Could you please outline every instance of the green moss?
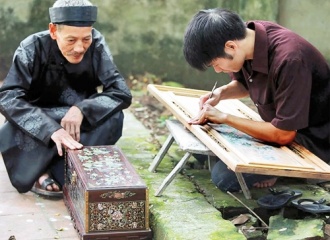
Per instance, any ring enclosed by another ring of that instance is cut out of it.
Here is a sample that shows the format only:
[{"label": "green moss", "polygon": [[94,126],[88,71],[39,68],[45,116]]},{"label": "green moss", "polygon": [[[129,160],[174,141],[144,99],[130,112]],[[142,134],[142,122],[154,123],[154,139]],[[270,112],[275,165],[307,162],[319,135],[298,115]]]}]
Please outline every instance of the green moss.
[{"label": "green moss", "polygon": [[[180,150],[176,144],[173,144],[158,167],[156,173],[152,173],[147,170],[159,150],[160,146],[155,144],[147,130],[138,131],[133,134],[126,132],[117,144],[123,151],[138,173],[145,182],[149,190],[150,225],[154,234],[154,239],[168,240],[177,239],[189,240],[190,239],[201,239],[205,240],[220,239],[245,239],[245,237],[237,231],[236,227],[229,221],[223,219],[221,212],[227,208],[244,208],[241,204],[228,194],[218,190],[211,181],[209,169],[191,169],[189,164],[195,164],[194,158],[190,159],[182,174],[178,174],[166,189],[160,197],[153,196],[163,181],[182,157],[184,153]],[[300,183],[291,183],[286,180],[282,183],[279,181],[276,186],[279,189],[283,188],[300,189],[303,193],[303,197],[318,199],[322,197],[329,199],[329,193],[316,186],[308,185]],[[251,208],[257,206],[255,200],[264,195],[269,193],[267,189],[253,189],[251,192],[254,200],[245,200],[243,193],[234,193],[238,198]],[[296,229],[304,228],[298,223],[289,223],[285,222],[283,226],[287,227],[286,234],[297,234]],[[277,239],[284,239],[277,229],[275,230]],[[164,142],[167,136],[161,136],[157,138],[160,143]],[[319,223],[312,225],[318,229],[322,228],[322,222],[317,222]],[[316,230],[313,234],[318,237],[320,232]],[[221,209],[220,213],[217,209]],[[280,224],[276,227],[280,228]]]},{"label": "green moss", "polygon": [[220,231],[216,232],[214,232],[210,234],[208,239],[211,240],[227,239],[234,240],[240,240],[247,239],[242,235],[238,235],[237,232],[229,231],[226,232]]},{"label": "green moss", "polygon": [[184,175],[178,174],[172,182],[166,189],[160,197],[153,196],[163,181],[184,154],[174,143],[158,167],[156,173],[152,173],[147,170],[159,149],[155,149],[154,144],[147,141],[148,135],[144,137],[124,137],[118,142],[118,146],[124,151],[126,156],[130,161],[141,177],[145,182],[149,189],[150,224],[154,234],[154,239],[170,240],[177,239],[218,239],[223,236],[233,236],[233,239],[244,239],[237,231],[234,225],[227,221],[222,219],[219,211],[207,202],[202,194],[197,191],[193,183]]},{"label": "green moss", "polygon": [[303,239],[315,237],[319,237],[323,238],[324,236],[323,229],[324,225],[323,221],[319,219],[295,220],[283,218],[282,216],[274,216],[270,218],[270,226],[269,224],[270,229],[268,233],[267,240],[275,240],[279,239],[284,240]]},{"label": "green moss", "polygon": [[[186,175],[187,173],[191,179],[198,187],[203,193],[208,202],[210,202],[214,207],[218,209],[222,209],[228,207],[245,207],[234,198],[228,194],[219,190],[214,184],[211,180],[211,175],[210,171],[206,169],[202,170],[191,169],[186,171]],[[236,198],[237,197],[251,208],[256,207],[257,205],[255,200],[248,200],[244,197],[243,193],[235,193]]]},{"label": "green moss", "polygon": [[[217,211],[204,201],[201,201],[195,197],[197,195],[188,193],[181,197],[173,198],[163,197],[164,201],[161,208],[158,204],[157,209],[153,207],[154,210],[152,218],[154,222],[157,222],[157,226],[154,233],[155,239],[223,239],[245,239],[242,235],[238,233],[234,225],[233,225],[228,221],[222,219],[218,211]],[[229,236],[233,236],[233,238],[220,238],[223,236]]]}]

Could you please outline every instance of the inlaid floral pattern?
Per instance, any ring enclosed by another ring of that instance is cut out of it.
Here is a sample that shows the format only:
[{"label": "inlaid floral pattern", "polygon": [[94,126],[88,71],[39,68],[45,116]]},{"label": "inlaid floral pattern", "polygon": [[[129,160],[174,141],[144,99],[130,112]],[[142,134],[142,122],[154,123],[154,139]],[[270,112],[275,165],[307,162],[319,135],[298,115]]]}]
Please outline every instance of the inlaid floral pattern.
[{"label": "inlaid floral pattern", "polygon": [[111,230],[144,229],[146,228],[145,223],[145,201],[129,201],[125,202],[114,202],[92,203],[89,204],[90,218],[90,225],[89,227],[90,231],[107,231]]},{"label": "inlaid floral pattern", "polygon": [[[121,160],[126,157],[114,147],[110,148],[102,147],[89,147],[78,151],[78,158],[81,162],[83,168],[86,174],[88,187],[98,188],[102,188],[112,186],[144,186],[144,184],[139,176],[135,174],[132,174],[133,169],[132,166]],[[97,160],[95,159],[97,155]]]},{"label": "inlaid floral pattern", "polygon": [[104,193],[99,196],[102,198],[108,198],[112,199],[110,198],[117,199],[122,199],[131,197],[135,195],[135,193],[130,191],[122,191],[124,192],[118,191],[113,191],[105,193]]}]

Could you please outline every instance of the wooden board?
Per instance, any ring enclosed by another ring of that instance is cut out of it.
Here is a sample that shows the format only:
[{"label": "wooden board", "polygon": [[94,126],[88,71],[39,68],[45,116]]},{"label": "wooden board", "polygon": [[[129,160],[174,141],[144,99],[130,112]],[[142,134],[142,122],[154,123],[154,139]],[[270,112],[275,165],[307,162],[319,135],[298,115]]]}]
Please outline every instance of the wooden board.
[{"label": "wooden board", "polygon": [[[236,172],[295,177],[325,179],[330,179],[330,166],[302,146],[294,142],[289,146],[276,146],[267,144],[252,137],[227,125],[209,124],[205,127],[187,124],[190,119],[195,116],[199,111],[198,107],[199,97],[208,92],[200,90],[164,86],[149,84],[148,91],[157,99],[188,129],[231,169]],[[221,111],[229,113],[233,115],[258,121],[263,121],[257,113],[238,100],[223,100],[215,107]]]}]

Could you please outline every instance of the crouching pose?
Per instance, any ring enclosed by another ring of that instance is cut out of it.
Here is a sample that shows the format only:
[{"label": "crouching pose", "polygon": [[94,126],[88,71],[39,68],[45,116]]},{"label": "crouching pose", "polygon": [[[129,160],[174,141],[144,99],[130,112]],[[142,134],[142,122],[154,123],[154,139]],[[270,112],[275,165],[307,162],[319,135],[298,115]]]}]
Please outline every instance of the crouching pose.
[{"label": "crouching pose", "polygon": [[[130,106],[132,97],[130,91],[115,65],[110,51],[102,34],[91,26],[97,19],[97,7],[86,0],[57,0],[49,10],[50,18],[49,30],[33,34],[23,40],[14,55],[12,65],[0,91],[0,111],[7,120],[0,128],[0,148],[10,180],[13,186],[21,193],[31,190],[38,193],[53,196],[61,195],[61,188],[64,183],[64,149],[79,149],[86,145],[110,145],[115,144],[122,134],[123,120],[124,116],[122,110]],[[103,91],[96,91],[100,85]]]}]

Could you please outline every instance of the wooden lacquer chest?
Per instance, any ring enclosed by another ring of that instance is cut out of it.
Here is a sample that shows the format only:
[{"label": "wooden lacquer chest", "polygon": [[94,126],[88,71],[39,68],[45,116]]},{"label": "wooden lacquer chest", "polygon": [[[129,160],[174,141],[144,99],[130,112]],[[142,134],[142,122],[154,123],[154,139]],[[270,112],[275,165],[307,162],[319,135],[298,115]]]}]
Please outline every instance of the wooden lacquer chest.
[{"label": "wooden lacquer chest", "polygon": [[145,184],[138,174],[119,148],[113,145],[109,146],[87,146],[80,150],[68,150],[66,154],[65,173],[65,185],[63,189],[65,203],[68,208],[80,237],[84,240],[96,240],[143,239],[152,239],[152,235],[149,225],[148,190]]}]

